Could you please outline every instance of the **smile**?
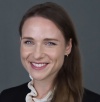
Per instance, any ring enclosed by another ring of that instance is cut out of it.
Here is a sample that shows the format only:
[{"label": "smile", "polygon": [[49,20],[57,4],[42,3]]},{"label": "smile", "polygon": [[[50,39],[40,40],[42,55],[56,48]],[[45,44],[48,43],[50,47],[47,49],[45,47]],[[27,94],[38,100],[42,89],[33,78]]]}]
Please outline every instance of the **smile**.
[{"label": "smile", "polygon": [[36,67],[42,67],[46,65],[46,63],[40,63],[42,64],[38,63],[32,63],[32,65],[34,65]]},{"label": "smile", "polygon": [[32,68],[36,70],[41,70],[45,68],[47,68],[45,67],[49,64],[47,63],[31,63]]}]

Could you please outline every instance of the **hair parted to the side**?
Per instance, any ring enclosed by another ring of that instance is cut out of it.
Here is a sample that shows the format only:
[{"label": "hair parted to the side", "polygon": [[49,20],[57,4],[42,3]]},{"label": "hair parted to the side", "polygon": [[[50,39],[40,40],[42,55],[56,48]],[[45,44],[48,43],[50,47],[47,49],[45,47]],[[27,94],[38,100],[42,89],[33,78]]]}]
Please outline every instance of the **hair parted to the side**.
[{"label": "hair parted to the side", "polygon": [[58,73],[56,77],[54,83],[55,81],[54,85],[56,85],[55,92],[54,91],[54,96],[51,102],[82,102],[83,90],[82,81],[81,64],[80,54],[79,50],[78,43],[75,31],[71,20],[70,19],[70,18],[64,9],[58,5],[54,3],[50,2],[46,2],[46,3],[36,5],[31,8],[26,12],[21,21],[19,29],[20,36],[22,36],[22,30],[24,23],[28,18],[38,16],[43,17],[52,21],[58,28],[62,33],[65,39],[66,43],[66,45],[71,38],[72,40],[72,48],[71,52],[68,57],[66,55],[65,57],[63,65],[61,69]]}]

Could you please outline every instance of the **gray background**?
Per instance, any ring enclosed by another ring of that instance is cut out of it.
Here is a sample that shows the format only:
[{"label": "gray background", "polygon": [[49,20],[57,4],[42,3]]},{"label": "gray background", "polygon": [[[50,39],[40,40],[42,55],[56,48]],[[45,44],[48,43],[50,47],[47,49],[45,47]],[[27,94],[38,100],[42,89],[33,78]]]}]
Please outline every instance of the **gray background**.
[{"label": "gray background", "polygon": [[52,1],[57,3],[64,7],[68,12],[72,19],[76,28],[77,33],[80,43],[80,47],[82,58],[82,66],[83,74],[84,86],[89,89],[100,94],[100,48],[100,4],[100,0],[0,0],[0,91],[7,88],[22,84],[23,83],[29,81],[29,78],[27,73],[22,66],[20,60],[20,54],[19,49],[20,45],[19,38],[18,26],[22,16],[25,12],[28,9],[33,5],[47,1]]}]

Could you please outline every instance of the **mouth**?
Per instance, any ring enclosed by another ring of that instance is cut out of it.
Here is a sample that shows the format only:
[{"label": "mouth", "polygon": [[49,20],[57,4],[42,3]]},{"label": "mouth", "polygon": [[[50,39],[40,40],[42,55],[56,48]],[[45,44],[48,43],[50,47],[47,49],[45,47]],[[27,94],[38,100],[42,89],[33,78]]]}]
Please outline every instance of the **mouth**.
[{"label": "mouth", "polygon": [[47,68],[45,67],[49,64],[47,63],[39,63],[31,62],[31,67],[36,70],[41,70],[45,68]]}]

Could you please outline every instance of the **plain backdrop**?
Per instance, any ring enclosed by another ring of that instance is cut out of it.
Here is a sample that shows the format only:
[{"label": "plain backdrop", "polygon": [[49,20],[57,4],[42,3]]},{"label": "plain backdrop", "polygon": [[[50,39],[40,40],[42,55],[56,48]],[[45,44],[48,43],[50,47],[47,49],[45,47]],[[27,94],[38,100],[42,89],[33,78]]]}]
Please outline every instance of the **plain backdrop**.
[{"label": "plain backdrop", "polygon": [[50,1],[55,2],[64,7],[71,17],[76,29],[76,30],[80,44],[81,55],[82,59],[82,67],[83,75],[84,87],[85,87],[95,92],[100,94],[100,0],[0,0],[0,92],[5,89],[8,88],[16,86],[28,81],[29,81],[28,73],[25,70],[21,64],[20,59],[20,45],[19,34],[18,29],[20,21],[24,13],[32,6],[38,3],[40,3]]}]

